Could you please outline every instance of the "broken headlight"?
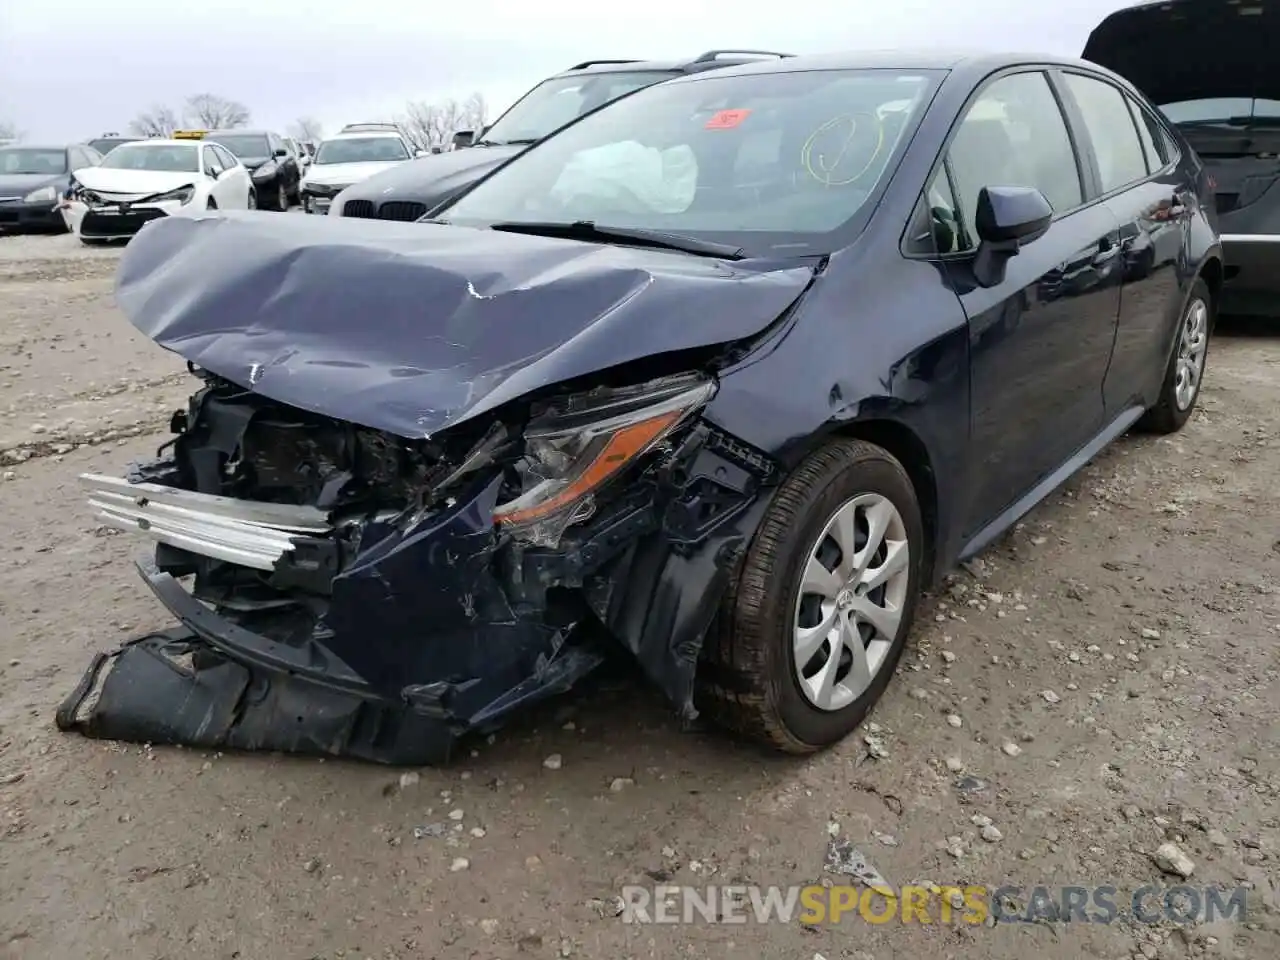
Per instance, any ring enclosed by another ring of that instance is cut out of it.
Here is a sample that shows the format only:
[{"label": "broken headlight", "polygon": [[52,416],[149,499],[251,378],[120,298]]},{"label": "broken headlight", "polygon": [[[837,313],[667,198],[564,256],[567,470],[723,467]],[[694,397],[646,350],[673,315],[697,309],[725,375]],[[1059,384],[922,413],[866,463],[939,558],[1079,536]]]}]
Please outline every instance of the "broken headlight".
[{"label": "broken headlight", "polygon": [[540,545],[555,546],[566,527],[586,520],[594,512],[596,495],[605,484],[660,443],[706,403],[715,392],[715,381],[698,375],[666,378],[634,388],[596,392],[572,397],[546,416],[531,423],[525,434],[525,452],[518,468],[521,481],[519,495],[495,508],[493,517],[500,526],[523,539]]}]

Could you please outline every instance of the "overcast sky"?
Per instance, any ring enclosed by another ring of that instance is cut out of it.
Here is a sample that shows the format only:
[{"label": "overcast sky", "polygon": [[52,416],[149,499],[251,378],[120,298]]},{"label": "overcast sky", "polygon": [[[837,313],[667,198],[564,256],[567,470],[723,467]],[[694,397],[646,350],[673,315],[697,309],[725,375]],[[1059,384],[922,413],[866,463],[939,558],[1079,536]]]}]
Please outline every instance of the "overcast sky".
[{"label": "overcast sky", "polygon": [[0,122],[12,122],[31,140],[75,140],[126,129],[131,117],[156,103],[180,104],[185,95],[208,92],[248,104],[254,124],[283,131],[298,115],[314,115],[331,130],[344,123],[398,115],[407,99],[434,101],[481,91],[490,101],[492,118],[537,81],[587,58],[661,58],[691,56],[710,48],[740,46],[803,53],[900,46],[1010,49],[1077,55],[1094,23],[1127,0],[1073,0],[1039,3],[1029,0],[813,0],[793,4],[747,0],[643,0],[624,4],[571,0],[260,0],[254,3],[213,2],[187,5],[170,0],[0,0]]}]

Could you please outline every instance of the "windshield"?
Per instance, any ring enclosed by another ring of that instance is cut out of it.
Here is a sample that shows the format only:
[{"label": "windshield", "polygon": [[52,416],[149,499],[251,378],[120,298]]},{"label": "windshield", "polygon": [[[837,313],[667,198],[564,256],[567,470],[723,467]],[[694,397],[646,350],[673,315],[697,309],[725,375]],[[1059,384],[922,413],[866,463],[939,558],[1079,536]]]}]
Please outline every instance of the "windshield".
[{"label": "windshield", "polygon": [[503,222],[589,222],[606,226],[665,231],[759,250],[763,247],[829,249],[827,235],[855,217],[878,189],[937,83],[936,72],[878,69],[703,77],[654,86],[580,121],[524,153],[460,198],[442,214],[447,222],[480,226]]},{"label": "windshield", "polygon": [[644,72],[617,72],[552,79],[540,84],[514,105],[483,134],[482,142],[501,143],[539,140],[585,113],[634,91],[681,74],[673,71],[648,71]]},{"label": "windshield", "polygon": [[1233,122],[1238,123],[1253,118],[1272,120],[1280,119],[1280,101],[1242,97],[1189,100],[1160,105],[1159,110],[1174,124],[1193,123]]},{"label": "windshield", "polygon": [[67,171],[67,151],[59,149],[10,148],[0,148],[0,174],[56,175]]},{"label": "windshield", "polygon": [[111,151],[102,161],[99,168],[112,169],[199,173],[197,147],[193,145],[140,143],[122,145]]},{"label": "windshield", "polygon": [[261,135],[219,135],[215,137],[211,136],[206,138],[221,145],[234,154],[239,158],[260,158],[272,156],[266,137]]},{"label": "windshield", "polygon": [[387,136],[379,137],[357,137],[331,140],[321,143],[313,161],[318,165],[330,164],[397,161],[410,159],[404,143],[397,137]]}]

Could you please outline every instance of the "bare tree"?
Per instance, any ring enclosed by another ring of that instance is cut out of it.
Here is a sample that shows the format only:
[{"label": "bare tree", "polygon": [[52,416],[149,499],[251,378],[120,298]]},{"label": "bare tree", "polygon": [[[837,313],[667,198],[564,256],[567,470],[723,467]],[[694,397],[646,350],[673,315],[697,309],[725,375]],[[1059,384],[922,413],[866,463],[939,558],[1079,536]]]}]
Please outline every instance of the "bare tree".
[{"label": "bare tree", "polygon": [[289,129],[291,136],[300,141],[307,142],[315,142],[323,139],[323,126],[316,118],[309,116],[303,116],[296,119]]},{"label": "bare tree", "polygon": [[165,105],[155,105],[150,110],[142,112],[130,122],[129,127],[130,131],[139,137],[170,137],[180,124],[176,111]]},{"label": "bare tree", "polygon": [[405,115],[399,122],[415,149],[427,151],[447,149],[452,142],[454,134],[461,131],[479,131],[487,121],[487,104],[483,95],[477,92],[462,101],[448,100],[437,103],[422,101],[412,101],[406,104]]},{"label": "bare tree", "polygon": [[186,119],[204,129],[227,129],[246,126],[250,119],[250,111],[244,104],[209,93],[203,93],[190,96],[185,101],[183,114]]}]

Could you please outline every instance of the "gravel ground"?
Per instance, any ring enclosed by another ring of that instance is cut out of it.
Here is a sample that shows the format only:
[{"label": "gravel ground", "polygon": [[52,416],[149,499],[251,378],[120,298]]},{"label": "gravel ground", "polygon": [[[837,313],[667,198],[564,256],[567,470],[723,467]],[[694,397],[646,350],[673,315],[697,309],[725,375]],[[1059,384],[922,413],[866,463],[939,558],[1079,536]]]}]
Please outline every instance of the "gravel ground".
[{"label": "gravel ground", "polygon": [[[1227,330],[1214,342],[1200,412],[1178,437],[1124,439],[964,572],[925,611],[901,670],[863,736],[803,761],[765,755],[715,733],[681,734],[654,693],[625,685],[579,693],[526,718],[451,768],[410,774],[345,763],[114,745],[57,733],[51,715],[96,651],[165,620],[126,562],[139,547],[126,536],[104,536],[87,515],[73,478],[83,470],[114,472],[161,442],[168,412],[188,394],[182,363],[133,333],[110,300],[116,250],[86,250],[69,237],[0,238],[0,524],[10,545],[0,568],[0,958],[54,958],[325,958],[793,958],[980,957],[985,959],[1279,957],[1280,767],[1277,758],[1280,531],[1280,338]],[[830,837],[853,842],[890,883],[1114,885],[1120,902],[1144,884],[1168,882],[1151,855],[1170,841],[1195,863],[1191,884],[1247,885],[1247,917],[1190,926],[1132,923],[869,924],[855,917],[840,926],[623,923],[612,903],[625,883],[821,883]]]}]

